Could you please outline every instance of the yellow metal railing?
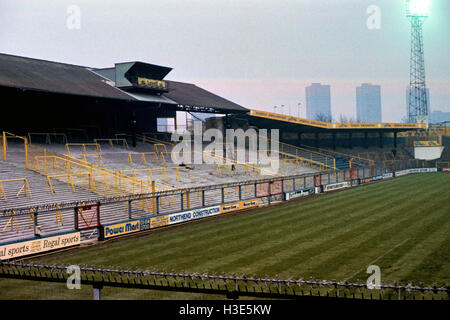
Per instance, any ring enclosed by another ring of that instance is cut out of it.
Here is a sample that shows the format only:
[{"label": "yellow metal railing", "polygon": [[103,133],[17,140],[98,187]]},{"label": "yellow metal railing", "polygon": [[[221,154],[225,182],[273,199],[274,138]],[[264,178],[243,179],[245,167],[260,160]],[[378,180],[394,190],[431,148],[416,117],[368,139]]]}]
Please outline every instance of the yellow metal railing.
[{"label": "yellow metal railing", "polygon": [[68,190],[73,192],[77,191],[75,189],[74,178],[77,177],[85,177],[86,175],[88,182],[88,188],[89,190],[94,192],[95,190],[94,183],[92,177],[90,173],[67,173],[69,174],[48,175],[46,176],[47,190],[49,190],[52,194],[56,194],[53,187],[51,181],[52,178],[59,180],[63,180],[63,177],[67,179]]},{"label": "yellow metal railing", "polygon": [[51,136],[55,137],[59,136],[63,137],[62,138],[63,143],[68,143],[67,135],[64,133],[28,133],[28,137],[30,145],[32,144],[31,136],[44,136],[46,144],[51,144]]},{"label": "yellow metal railing", "polygon": [[[34,156],[33,169],[40,173],[45,172],[53,178],[67,183],[74,191],[74,186],[78,186],[102,195],[109,196],[112,194],[117,195],[152,193],[159,191],[165,191],[174,189],[174,187],[167,184],[159,183],[152,181],[150,183],[134,177],[89,163],[85,161],[68,156],[63,157],[51,155],[51,156]],[[151,207],[145,199],[141,200],[142,206],[141,210],[151,211]],[[152,213],[156,215],[156,207],[153,205]],[[75,182],[74,176],[79,179]]]},{"label": "yellow metal railing", "polygon": [[28,196],[32,199],[31,189],[27,179],[25,178],[19,178],[17,179],[12,179],[0,180],[0,195],[6,202],[7,200],[6,193],[4,187],[4,183],[15,182],[23,182],[22,186],[19,190],[16,195],[17,199],[22,192],[23,192],[24,196]]},{"label": "yellow metal railing", "polygon": [[159,171],[161,171],[162,177],[163,175],[163,179],[166,183],[170,182],[168,180],[167,171],[170,170],[174,170],[175,172],[176,180],[178,181],[182,181],[181,178],[180,169],[187,169],[188,171],[187,177],[191,179],[193,179],[192,169],[188,167],[183,167],[176,166],[172,167],[151,168],[137,169],[129,169],[121,170],[118,172],[123,173],[132,173],[133,177],[137,177],[136,173],[139,172],[145,172],[147,175],[147,182],[153,181],[153,173]]},{"label": "yellow metal railing", "polygon": [[102,153],[95,154],[91,154],[83,153],[81,154],[71,154],[71,157],[78,158],[76,157],[81,157],[82,160],[89,163],[88,158],[96,158],[97,160],[97,165],[101,167],[105,167],[104,166],[103,156]]},{"label": "yellow metal railing", "polygon": [[[271,151],[277,155],[280,162],[282,168],[287,168],[286,163],[287,162],[294,164],[294,163],[299,167],[305,167],[318,168],[321,170],[331,169],[332,170],[336,170],[335,164],[335,160],[336,159],[332,158],[333,161],[329,163],[329,164],[308,158],[281,151]],[[263,152],[266,150],[262,150]],[[237,151],[234,152],[237,153]]]},{"label": "yellow metal railing", "polygon": [[[257,167],[257,166],[247,163],[238,162],[238,161],[225,157],[217,155],[215,153],[207,151],[203,151],[202,153],[203,159],[205,159],[204,157],[210,157],[216,160],[216,164],[231,164],[238,165],[246,167],[250,171],[258,172],[261,176],[278,176],[280,177],[284,175],[276,173],[275,173],[267,169]],[[200,153],[197,151],[192,151],[195,153]]]},{"label": "yellow metal railing", "polygon": [[143,164],[147,164],[147,160],[146,156],[153,156],[153,160],[151,161],[159,163],[159,158],[157,152],[131,152],[129,153],[128,154],[128,164],[133,164],[133,156],[140,156],[141,162]]},{"label": "yellow metal railing", "polygon": [[240,164],[216,164],[216,175],[220,177],[224,176],[223,171],[224,168],[225,170],[225,175],[226,173],[230,177],[234,175],[239,174],[238,168],[242,167],[245,171],[248,174],[255,173],[257,176],[260,173],[255,170],[251,170],[249,166],[244,165]]},{"label": "yellow metal railing", "polygon": [[[109,196],[111,187],[116,195],[134,193],[142,188],[145,189],[144,192],[152,192],[152,186],[143,181],[106,168],[100,167],[88,162],[68,156],[63,157],[51,155],[49,156],[34,156],[34,162],[33,169],[39,173],[46,172],[51,175],[53,173],[58,174],[87,173],[91,174],[92,179],[96,179],[105,185]],[[155,191],[161,191],[167,188],[159,188]],[[101,182],[105,180],[106,179],[105,183]]]},{"label": "yellow metal railing", "polygon": [[14,225],[16,229],[16,233],[19,233],[19,229],[16,216],[16,213],[13,209],[11,215],[11,216],[7,223],[5,225],[1,232],[4,232],[7,228],[9,225],[10,227],[11,232],[14,231]]},{"label": "yellow metal railing", "polygon": [[374,161],[371,159],[365,158],[359,155],[361,154],[357,153],[359,154],[349,154],[333,150],[327,150],[320,148],[313,148],[323,152],[329,152],[329,153],[340,157],[347,158],[351,159],[352,158],[357,161],[364,162],[368,164],[369,165],[374,165]]},{"label": "yellow metal railing", "polygon": [[81,147],[82,153],[83,154],[87,154],[87,147],[94,147],[97,153],[97,154],[101,154],[102,152],[100,145],[101,144],[95,143],[66,143],[65,145],[66,151],[68,156],[72,156],[71,155],[70,147]]},{"label": "yellow metal railing", "polygon": [[[168,153],[167,149],[165,144],[158,143],[153,145],[154,147],[155,152],[160,153]],[[160,150],[161,148],[161,152]]]},{"label": "yellow metal railing", "polygon": [[157,135],[153,133],[144,133],[139,135],[136,135],[136,137],[144,143],[157,144],[164,144],[170,146],[172,146],[176,143],[166,141],[148,136],[149,134]]},{"label": "yellow metal railing", "polygon": [[[325,166],[328,167],[336,168],[335,163],[335,159],[334,157],[324,153],[317,151],[311,150],[304,148],[296,146],[281,142],[279,142],[279,145],[281,152],[287,153],[291,153],[286,150],[290,148],[295,150],[295,156],[298,156],[305,159],[313,160],[317,162],[318,161],[313,159],[313,155],[323,157]],[[299,155],[299,153],[303,153],[306,152],[309,156],[310,157],[300,156]],[[267,139],[270,140],[271,142],[271,139]]]},{"label": "yellow metal railing", "polygon": [[28,169],[28,140],[26,137],[20,136],[4,131],[2,133],[2,143],[3,157],[3,161],[7,161],[7,147],[8,149],[7,139],[20,139],[24,141],[25,164],[25,168]]},{"label": "yellow metal railing", "polygon": [[[332,165],[328,165],[322,162],[314,160],[299,156],[296,156],[292,154],[283,152],[278,152],[280,156],[281,163],[283,164],[283,159],[289,161],[292,165],[295,161],[296,166],[303,167],[305,166],[313,168],[318,168],[321,170],[331,169],[332,170],[336,170],[335,163],[333,161]],[[285,164],[286,161],[284,163]]]},{"label": "yellow metal railing", "polygon": [[123,148],[129,149],[129,147],[126,139],[122,138],[97,138],[99,139],[94,139],[93,141],[98,144],[100,142],[107,142],[113,150],[114,147],[114,143],[113,142],[121,143]]}]

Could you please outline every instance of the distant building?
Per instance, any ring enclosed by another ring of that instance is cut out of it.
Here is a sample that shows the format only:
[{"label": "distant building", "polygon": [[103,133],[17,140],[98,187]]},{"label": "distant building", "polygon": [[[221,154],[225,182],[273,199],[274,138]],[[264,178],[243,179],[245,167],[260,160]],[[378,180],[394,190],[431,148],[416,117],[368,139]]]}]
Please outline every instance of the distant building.
[{"label": "distant building", "polygon": [[310,87],[306,87],[306,108],[307,118],[313,120],[319,120],[324,121],[331,122],[332,118],[331,113],[331,104],[330,85],[322,85],[319,83],[312,83]]},{"label": "distant building", "polygon": [[367,83],[363,83],[361,86],[356,88],[356,95],[357,117],[357,122],[366,123],[378,123],[382,122],[381,101],[381,87],[378,85],[374,85]]},{"label": "distant building", "polygon": [[446,112],[438,110],[434,111],[432,111],[429,118],[429,122],[433,124],[436,123],[438,123],[446,121],[450,121],[450,112]]},{"label": "distant building", "polygon": [[[408,87],[407,86],[406,93],[406,109],[407,111],[406,116],[408,119],[410,111],[409,108],[410,89],[409,87]],[[430,109],[430,99],[429,90],[427,87],[426,91],[427,101],[427,112],[430,117],[431,112]]]}]

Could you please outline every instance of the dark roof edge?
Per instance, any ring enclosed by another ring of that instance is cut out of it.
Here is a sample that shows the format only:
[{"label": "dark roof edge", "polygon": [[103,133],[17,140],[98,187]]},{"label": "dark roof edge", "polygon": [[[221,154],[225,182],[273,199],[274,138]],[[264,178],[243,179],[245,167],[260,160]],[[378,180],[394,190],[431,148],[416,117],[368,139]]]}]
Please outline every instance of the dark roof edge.
[{"label": "dark roof edge", "polygon": [[[13,55],[14,54],[1,53],[0,51],[0,55],[8,56],[12,57],[25,59],[30,60],[45,62],[54,64],[65,65],[74,67],[85,68],[91,68],[91,67],[73,64],[69,63],[53,61],[44,59],[35,58],[23,56]],[[97,69],[99,69],[98,67]]]},{"label": "dark roof edge", "polygon": [[24,87],[12,86],[4,85],[0,84],[0,87],[11,88],[20,90],[25,91],[31,91],[47,93],[56,94],[67,95],[83,97],[95,98],[104,99],[116,100],[133,101],[133,102],[140,101],[135,99],[128,95],[126,95],[130,98],[113,97],[101,96],[96,95],[80,94],[66,92],[56,91],[52,91],[43,89],[28,87]]}]

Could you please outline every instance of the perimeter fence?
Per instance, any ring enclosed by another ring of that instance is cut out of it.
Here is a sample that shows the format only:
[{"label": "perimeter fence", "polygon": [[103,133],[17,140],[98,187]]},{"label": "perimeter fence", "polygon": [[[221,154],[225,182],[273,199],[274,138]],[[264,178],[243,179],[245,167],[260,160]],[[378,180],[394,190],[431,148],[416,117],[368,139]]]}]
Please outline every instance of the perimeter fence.
[{"label": "perimeter fence", "polygon": [[114,267],[77,266],[60,264],[49,265],[36,262],[18,262],[2,261],[0,265],[0,278],[35,281],[39,283],[54,283],[65,284],[67,292],[77,290],[68,290],[69,286],[73,287],[78,282],[80,286],[91,288],[91,297],[97,300],[102,299],[102,291],[111,288],[121,288],[121,298],[126,298],[127,292],[122,289],[131,289],[187,293],[220,296],[230,299],[236,299],[243,297],[270,299],[301,299],[307,297],[321,297],[388,300],[449,300],[450,286],[435,286],[415,285],[411,283],[403,285],[396,282],[392,284],[383,282],[378,285],[374,285],[361,282],[335,281],[298,278],[291,277],[284,279],[277,276],[271,278],[267,275],[263,278],[255,275],[249,276],[245,274],[207,273],[148,270]]}]

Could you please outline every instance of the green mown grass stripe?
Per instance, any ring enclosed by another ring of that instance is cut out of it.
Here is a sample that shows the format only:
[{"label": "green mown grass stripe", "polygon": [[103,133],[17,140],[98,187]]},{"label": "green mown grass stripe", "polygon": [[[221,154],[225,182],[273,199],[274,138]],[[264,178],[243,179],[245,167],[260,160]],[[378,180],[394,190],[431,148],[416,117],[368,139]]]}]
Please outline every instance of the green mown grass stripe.
[{"label": "green mown grass stripe", "polygon": [[[384,242],[386,247],[395,243],[402,244],[383,256],[383,252],[379,252],[380,259],[377,259],[375,264],[380,267],[384,276],[389,275],[389,267],[393,262],[398,260],[422,240],[421,238],[411,238],[412,235],[425,236],[428,232],[437,230],[444,225],[448,219],[445,215],[435,216],[428,216],[421,213],[419,218],[411,217],[413,219],[408,219],[389,228],[387,225],[383,225],[382,232],[360,243],[355,247],[351,247],[341,255],[333,258],[326,262],[328,268],[338,271],[338,261],[345,261],[347,265],[356,265],[365,261],[369,263],[377,258],[376,248],[369,246],[377,241],[379,246]],[[348,279],[349,280],[356,280],[357,276],[365,277],[365,270]],[[314,270],[320,275],[324,270],[319,268]],[[424,226],[428,229],[421,232]],[[369,266],[362,264],[362,268]]]},{"label": "green mown grass stripe", "polygon": [[[393,231],[392,229],[387,229],[388,225],[392,221],[388,221],[381,226],[382,230],[380,240],[381,240],[391,234],[393,239],[398,243],[405,239],[405,238],[413,235],[415,230],[414,228],[420,229],[425,227],[418,223],[420,220],[411,219],[411,212],[422,210],[421,208],[402,205],[400,205],[395,208],[399,213],[404,215],[404,212],[407,212],[407,219],[411,220],[411,224],[409,229],[407,228],[402,229]],[[433,203],[432,207],[427,208],[427,211],[430,211],[434,214],[430,215],[424,215],[425,221],[421,221],[424,223],[435,216],[445,216],[445,208],[442,207],[442,203],[439,201],[439,197],[441,194],[439,190],[434,191],[426,194],[427,198],[428,199],[424,199],[425,204],[427,202]],[[369,239],[365,242],[371,241],[373,239]],[[439,211],[442,211],[442,214],[438,214]],[[404,232],[407,235],[402,236]],[[358,246],[362,244],[364,243],[359,243]],[[386,230],[382,229],[386,227]],[[349,246],[349,252],[351,249]],[[345,243],[342,244],[345,246]],[[430,201],[433,200],[434,202]]]},{"label": "green mown grass stripe", "polygon": [[[207,246],[211,247],[216,247],[216,248],[224,258],[226,258],[226,252],[230,251],[235,254],[237,248],[232,244],[227,247],[222,249],[223,250],[218,250],[221,245],[220,242],[224,239],[219,239],[219,241],[214,244],[214,243],[207,244]],[[251,245],[255,242],[252,239],[252,234],[256,234],[253,237],[258,237],[264,232],[255,232],[255,230],[249,230],[247,227],[245,230],[245,234],[241,236],[242,235],[236,235],[234,236],[237,240],[243,236],[247,235],[245,239],[247,244]],[[171,256],[175,256],[175,260],[179,254],[174,253],[172,254],[168,254],[164,259],[167,264],[167,259]],[[200,249],[205,247],[204,241],[196,245]],[[286,225],[285,221],[281,221],[279,225]],[[282,236],[284,232],[283,230],[277,232]],[[270,228],[275,229],[273,225],[270,225]],[[360,219],[359,217],[356,217],[355,220],[356,221]],[[225,244],[229,241],[224,241]],[[338,213],[334,213],[335,216]],[[189,261],[185,263],[189,264]],[[215,239],[218,240],[217,236]],[[266,239],[260,239],[263,240],[268,240]],[[198,259],[194,257],[193,259]],[[276,231],[271,231],[274,232]],[[215,257],[210,257],[213,258]]]},{"label": "green mown grass stripe", "polygon": [[[328,239],[321,238],[322,241],[318,244],[310,248],[307,248],[299,252],[290,249],[295,249],[294,245],[286,245],[283,251],[290,251],[293,253],[286,255],[288,256],[275,263],[267,267],[270,271],[270,268],[276,272],[280,272],[284,266],[301,263],[304,263],[311,259],[317,255],[340,246],[346,241],[354,239],[355,235],[362,234],[373,228],[378,223],[389,218],[395,218],[397,212],[390,207],[390,203],[386,203],[381,206],[372,207],[372,209],[367,211],[367,217],[355,224],[350,224],[346,230],[345,228],[343,233],[334,234]],[[384,212],[382,214],[372,215],[369,213],[379,211],[380,209]],[[403,221],[406,223],[410,218],[405,218]],[[419,212],[413,217],[420,216]],[[367,221],[367,222],[361,224],[361,221]],[[377,229],[383,230],[382,226]],[[262,272],[264,270],[257,270]]]},{"label": "green mown grass stripe", "polygon": [[[273,242],[267,241],[263,243],[268,243],[269,244]],[[247,251],[246,251],[247,255],[246,253],[247,257],[249,252]],[[283,244],[280,246],[282,247],[285,245]],[[224,256],[224,259],[228,257]],[[280,231],[283,232],[285,231]],[[271,239],[266,239],[269,240]],[[233,249],[232,251],[234,251]]]},{"label": "green mown grass stripe", "polygon": [[[450,237],[444,237],[443,241],[437,242],[438,245],[433,248],[428,247],[424,252],[417,254],[412,268],[409,264],[407,269],[409,272],[405,274],[401,268],[396,272],[389,275],[390,278],[394,278],[398,277],[400,281],[422,281],[431,284],[437,281],[441,285],[449,284],[450,280],[449,276],[450,252]],[[448,229],[448,223],[445,227]]]}]

